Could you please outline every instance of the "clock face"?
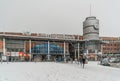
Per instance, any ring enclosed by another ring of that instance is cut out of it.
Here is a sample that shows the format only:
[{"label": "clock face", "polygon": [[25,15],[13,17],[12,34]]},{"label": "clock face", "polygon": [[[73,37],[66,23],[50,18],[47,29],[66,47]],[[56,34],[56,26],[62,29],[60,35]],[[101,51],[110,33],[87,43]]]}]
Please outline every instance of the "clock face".
[{"label": "clock face", "polygon": [[96,30],[99,30],[99,28],[98,24],[95,24],[94,26]]}]

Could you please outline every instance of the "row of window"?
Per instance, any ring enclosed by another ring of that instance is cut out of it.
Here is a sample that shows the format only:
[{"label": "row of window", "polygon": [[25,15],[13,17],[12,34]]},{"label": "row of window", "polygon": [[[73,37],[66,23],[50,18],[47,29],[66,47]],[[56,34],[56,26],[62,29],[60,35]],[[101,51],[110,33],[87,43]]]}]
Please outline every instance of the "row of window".
[{"label": "row of window", "polygon": [[103,42],[120,42],[120,40],[103,40]]},{"label": "row of window", "polygon": [[103,48],[103,50],[118,50],[119,52],[120,49],[118,48]]},{"label": "row of window", "polygon": [[22,48],[17,48],[19,49],[15,48],[7,48],[7,51],[10,52],[24,52],[24,49]]},{"label": "row of window", "polygon": [[104,44],[104,46],[120,46],[120,44]]}]

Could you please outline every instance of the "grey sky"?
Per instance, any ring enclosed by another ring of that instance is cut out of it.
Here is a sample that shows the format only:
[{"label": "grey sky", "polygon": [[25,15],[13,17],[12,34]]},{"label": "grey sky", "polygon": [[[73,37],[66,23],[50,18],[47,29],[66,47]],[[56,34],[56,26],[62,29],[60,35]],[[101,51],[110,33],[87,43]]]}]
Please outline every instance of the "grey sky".
[{"label": "grey sky", "polygon": [[97,17],[100,21],[100,36],[120,36],[120,20],[119,22],[120,14],[120,0],[0,0],[0,31],[15,32],[23,32],[27,31],[39,33],[47,33],[68,34],[78,34],[82,35],[83,34],[82,29],[83,28],[82,24],[86,17],[90,15],[90,11],[89,7],[91,3],[92,5],[92,15]]}]

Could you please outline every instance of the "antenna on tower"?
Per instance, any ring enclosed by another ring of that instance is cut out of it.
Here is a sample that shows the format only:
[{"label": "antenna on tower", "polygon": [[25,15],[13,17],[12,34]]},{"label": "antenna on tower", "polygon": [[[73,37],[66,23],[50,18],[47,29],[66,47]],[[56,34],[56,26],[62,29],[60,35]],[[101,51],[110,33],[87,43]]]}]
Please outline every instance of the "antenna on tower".
[{"label": "antenna on tower", "polygon": [[90,5],[90,17],[91,15],[91,3]]}]

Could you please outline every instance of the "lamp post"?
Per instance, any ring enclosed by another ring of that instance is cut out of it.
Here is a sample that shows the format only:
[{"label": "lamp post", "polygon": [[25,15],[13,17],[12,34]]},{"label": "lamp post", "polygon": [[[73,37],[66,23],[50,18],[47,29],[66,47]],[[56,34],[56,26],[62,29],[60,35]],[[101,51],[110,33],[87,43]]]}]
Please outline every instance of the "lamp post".
[{"label": "lamp post", "polygon": [[87,46],[89,40],[85,40],[85,51],[86,55],[88,55],[88,51]]},{"label": "lamp post", "polygon": [[76,59],[76,48],[75,50],[75,61]]},{"label": "lamp post", "polygon": [[66,64],[66,44],[64,40],[64,61]]}]

